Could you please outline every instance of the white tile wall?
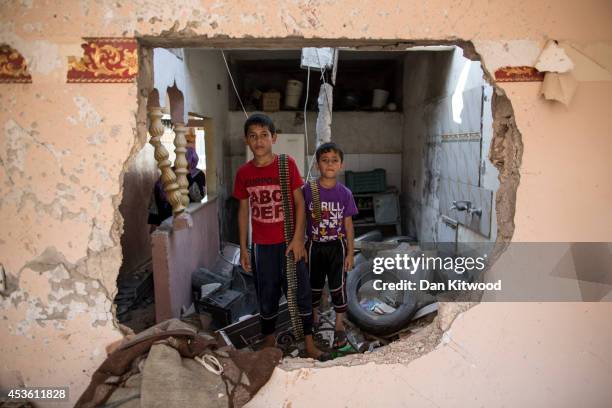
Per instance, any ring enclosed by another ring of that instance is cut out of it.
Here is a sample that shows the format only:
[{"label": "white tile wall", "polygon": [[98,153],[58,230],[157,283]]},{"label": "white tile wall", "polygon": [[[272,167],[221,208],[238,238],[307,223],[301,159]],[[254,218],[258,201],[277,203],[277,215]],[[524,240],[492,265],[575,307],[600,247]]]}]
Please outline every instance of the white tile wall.
[{"label": "white tile wall", "polygon": [[344,168],[350,170],[357,167],[358,164],[357,155],[348,154],[344,156]]},{"label": "white tile wall", "polygon": [[364,154],[360,154],[358,159],[359,163],[359,171],[368,171],[376,168],[378,167],[374,165],[374,156],[376,156],[377,155]]}]

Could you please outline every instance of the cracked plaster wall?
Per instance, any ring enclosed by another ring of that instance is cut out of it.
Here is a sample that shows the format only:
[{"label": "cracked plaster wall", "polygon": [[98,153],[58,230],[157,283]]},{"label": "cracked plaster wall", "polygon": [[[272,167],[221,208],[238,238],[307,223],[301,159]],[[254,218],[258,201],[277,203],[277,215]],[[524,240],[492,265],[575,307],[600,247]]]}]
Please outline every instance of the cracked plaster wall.
[{"label": "cracked plaster wall", "polygon": [[[34,84],[0,85],[0,212],[4,230],[0,239],[0,259],[7,271],[8,293],[2,297],[2,326],[0,330],[3,364],[0,376],[1,385],[71,385],[72,400],[77,398],[104,357],[104,346],[121,335],[112,320],[110,301],[121,261],[120,236],[123,224],[117,208],[121,200],[122,172],[145,141],[136,139],[136,84],[65,84],[68,55],[80,56],[82,36],[148,36],[146,42],[163,33],[157,44],[185,45],[209,37],[221,44],[234,37],[249,40],[259,37],[345,38],[347,42],[391,39],[472,40],[490,73],[502,65],[533,65],[547,38],[566,39],[610,50],[612,43],[612,5],[608,2],[491,2],[476,5],[471,1],[443,2],[378,2],[372,9],[347,1],[303,1],[256,3],[220,1],[87,1],[44,4],[30,1],[3,2],[0,6],[0,39],[26,56]],[[570,108],[543,101],[538,94],[540,83],[514,83],[501,85],[511,101],[524,146],[521,183],[518,189],[514,239],[523,240],[612,240],[612,187],[609,183],[612,117],[606,112],[612,101],[611,82],[581,82]]]}]

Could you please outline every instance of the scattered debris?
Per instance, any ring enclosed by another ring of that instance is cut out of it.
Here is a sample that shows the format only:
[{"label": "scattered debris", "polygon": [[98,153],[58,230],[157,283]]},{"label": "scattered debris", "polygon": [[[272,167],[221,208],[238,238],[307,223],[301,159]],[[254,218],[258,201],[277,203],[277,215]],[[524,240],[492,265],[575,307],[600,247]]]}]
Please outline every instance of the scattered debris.
[{"label": "scattered debris", "polygon": [[373,312],[379,315],[382,315],[392,313],[397,309],[391,306],[386,303],[378,299],[365,298],[360,301],[360,305],[365,309],[369,311]]},{"label": "scattered debris", "polygon": [[216,283],[212,283],[203,285],[201,286],[200,299],[201,300],[211,295],[221,288],[221,284],[217,282]]},{"label": "scattered debris", "polygon": [[213,284],[215,283],[220,284],[220,288],[226,289],[231,286],[231,275],[228,276],[223,273],[212,272],[211,270],[202,267],[198,269],[192,273],[192,287],[196,290],[200,290],[205,285]]},{"label": "scattered debris", "polygon": [[152,327],[120,345],[94,373],[90,384],[76,403],[76,407],[111,406],[133,407],[140,406],[158,407],[167,406],[198,407],[204,405],[213,407],[244,406],[268,380],[281,357],[281,351],[271,348],[256,352],[232,350],[219,344],[213,337],[200,335],[195,328],[176,319],[171,319]]},{"label": "scattered debris", "polygon": [[116,307],[116,316],[120,323],[129,327],[136,332],[143,330],[155,323],[154,308],[154,292],[153,273],[150,259],[133,272],[120,274],[117,281],[117,294],[114,300]]},{"label": "scattered debris", "polygon": [[[220,329],[217,333],[222,338],[226,345],[230,345],[238,349],[246,348],[257,349],[262,341],[261,329],[259,319],[259,314],[255,314],[251,316],[238,321]],[[291,326],[286,301],[280,305],[277,319],[276,336],[277,343],[281,346],[293,341],[290,332]]]},{"label": "scattered debris", "polygon": [[182,306],[182,316],[188,316],[194,314],[196,311],[194,303],[193,303],[188,307]]},{"label": "scattered debris", "polygon": [[230,289],[219,289],[208,295],[203,297],[197,302],[198,306],[198,312],[207,312],[212,315],[213,323],[219,327],[223,327],[238,321],[241,316],[255,312],[257,307],[255,303],[248,303],[248,297],[242,292]]},{"label": "scattered debris", "polygon": [[[251,275],[246,273],[239,265],[239,253],[237,248],[230,247],[220,256],[213,270],[201,268],[193,273],[192,282],[197,299],[196,308],[203,330],[217,329],[218,336],[226,345],[238,349],[258,350],[263,339],[260,328],[259,316],[256,312],[256,299]],[[423,325],[431,322],[430,316],[438,309],[435,304],[420,309],[408,323],[394,329],[393,333],[380,336],[362,330],[350,321],[345,321],[348,345],[340,349],[333,349],[335,313],[331,307],[320,312],[320,323],[315,330],[315,341],[320,350],[331,352],[334,357],[370,352],[393,341],[410,335],[419,330]],[[276,340],[284,355],[292,357],[305,356],[304,350],[296,343],[292,331],[286,301],[280,307],[277,323]],[[369,313],[382,317],[391,315],[403,306],[401,299],[380,293],[370,296],[362,296],[359,306]],[[411,241],[412,237],[401,237],[383,242],[373,242],[368,240],[381,240],[382,236],[378,230],[359,240],[361,248],[367,250],[369,258],[380,251],[416,249],[404,241]]]}]

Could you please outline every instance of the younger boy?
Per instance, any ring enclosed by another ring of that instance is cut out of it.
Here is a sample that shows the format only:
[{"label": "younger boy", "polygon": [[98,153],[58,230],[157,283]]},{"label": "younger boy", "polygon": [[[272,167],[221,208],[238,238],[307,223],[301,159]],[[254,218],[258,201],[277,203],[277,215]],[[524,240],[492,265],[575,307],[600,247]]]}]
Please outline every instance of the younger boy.
[{"label": "younger boy", "polygon": [[[240,261],[243,268],[253,273],[259,307],[262,332],[264,336],[264,347],[275,345],[275,329],[281,291],[287,294],[287,284],[285,267],[287,254],[292,251],[296,262],[297,288],[297,301],[305,337],[306,351],[309,357],[322,360],[329,359],[330,355],[317,349],[312,338],[312,313],[311,294],[307,269],[304,262],[305,255],[304,238],[305,210],[304,200],[301,188],[303,184],[299,171],[293,159],[288,158],[289,179],[291,198],[295,216],[295,232],[288,246],[285,242],[284,231],[284,218],[281,189],[278,166],[278,156],[272,153],[272,144],[276,142],[277,135],[273,121],[267,116],[262,114],[252,114],[244,124],[245,143],[249,146],[254,158],[240,167],[236,175],[233,196],[240,200],[239,215],[240,249]],[[247,232],[249,219],[249,206],[251,211],[252,237],[252,251],[249,259],[247,246]]]},{"label": "younger boy", "polygon": [[343,322],[343,316],[347,309],[346,280],[346,273],[353,268],[354,234],[352,216],[358,213],[351,191],[337,180],[337,175],[342,167],[343,159],[343,151],[334,143],[325,143],[318,148],[315,154],[320,175],[316,183],[319,197],[319,205],[313,197],[313,192],[309,183],[304,188],[304,192],[307,211],[308,255],[308,263],[312,293],[313,311],[315,324],[318,323],[317,312],[326,278],[327,278],[330,292],[336,315],[335,324],[334,347],[339,348],[344,347],[347,343],[345,328]]}]

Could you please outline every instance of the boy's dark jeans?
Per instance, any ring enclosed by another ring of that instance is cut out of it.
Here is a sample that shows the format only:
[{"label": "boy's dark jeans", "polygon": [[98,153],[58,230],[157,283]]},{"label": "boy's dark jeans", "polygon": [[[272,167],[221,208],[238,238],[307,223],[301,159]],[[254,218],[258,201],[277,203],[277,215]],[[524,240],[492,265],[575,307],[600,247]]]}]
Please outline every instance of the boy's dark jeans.
[{"label": "boy's dark jeans", "polygon": [[[262,334],[266,336],[274,333],[278,314],[281,291],[287,296],[287,283],[285,269],[285,259],[286,243],[278,244],[254,244],[251,253],[251,263],[259,308]],[[296,271],[298,284],[297,293],[297,301],[305,335],[312,334],[312,298],[308,270],[303,260],[296,264]]]}]

